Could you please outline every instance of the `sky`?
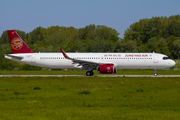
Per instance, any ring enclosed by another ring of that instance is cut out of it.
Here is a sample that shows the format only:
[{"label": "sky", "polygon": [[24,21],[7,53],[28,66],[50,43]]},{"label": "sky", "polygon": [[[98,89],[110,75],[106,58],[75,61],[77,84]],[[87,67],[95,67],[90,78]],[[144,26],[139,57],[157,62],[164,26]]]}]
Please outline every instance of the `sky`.
[{"label": "sky", "polygon": [[76,28],[82,28],[86,26],[91,24],[100,25],[104,25],[112,28],[116,30],[120,33],[119,37],[123,37],[124,31],[132,24],[139,21],[140,19],[151,18],[157,16],[166,16],[168,17],[174,15],[180,14],[180,0],[0,0],[0,37],[4,30],[17,29],[23,31],[27,33],[32,31],[36,28],[40,26],[46,28],[52,26],[63,26],[68,27],[72,26]]}]

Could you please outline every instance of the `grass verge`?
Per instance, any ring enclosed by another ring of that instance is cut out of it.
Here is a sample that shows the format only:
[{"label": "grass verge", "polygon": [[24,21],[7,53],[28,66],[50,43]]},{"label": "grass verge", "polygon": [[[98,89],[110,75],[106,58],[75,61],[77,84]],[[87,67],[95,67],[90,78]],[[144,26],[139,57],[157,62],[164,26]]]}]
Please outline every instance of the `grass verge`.
[{"label": "grass verge", "polygon": [[107,78],[95,77],[47,77],[48,78],[40,77],[2,77],[0,80],[0,119],[11,119],[16,120],[23,119],[30,120],[34,119],[41,120],[46,120],[53,119],[51,120],[61,119],[65,120],[78,119],[86,119],[107,120],[111,119],[142,120],[158,120],[167,119],[165,120],[180,119],[180,101],[180,78],[118,78],[120,77],[113,78],[105,77]]}]

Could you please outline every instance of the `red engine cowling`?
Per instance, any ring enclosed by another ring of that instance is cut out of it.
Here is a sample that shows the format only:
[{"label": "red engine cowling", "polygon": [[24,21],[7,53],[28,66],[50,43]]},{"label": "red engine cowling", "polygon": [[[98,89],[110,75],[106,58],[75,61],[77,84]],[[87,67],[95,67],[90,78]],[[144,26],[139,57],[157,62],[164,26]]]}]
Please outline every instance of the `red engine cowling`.
[{"label": "red engine cowling", "polygon": [[98,70],[99,71],[101,72],[99,73],[105,74],[109,74],[116,73],[116,69],[114,69],[114,64],[102,64],[104,65],[99,65]]}]

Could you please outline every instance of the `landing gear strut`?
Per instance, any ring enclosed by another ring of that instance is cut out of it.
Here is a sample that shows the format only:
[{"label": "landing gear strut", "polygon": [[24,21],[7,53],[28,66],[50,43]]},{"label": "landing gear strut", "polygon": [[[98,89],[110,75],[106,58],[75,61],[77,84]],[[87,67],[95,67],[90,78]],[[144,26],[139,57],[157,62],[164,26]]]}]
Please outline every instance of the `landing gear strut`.
[{"label": "landing gear strut", "polygon": [[86,74],[86,76],[93,76],[94,74],[94,72],[92,71],[87,71]]},{"label": "landing gear strut", "polygon": [[157,76],[156,69],[154,69],[154,76]]}]

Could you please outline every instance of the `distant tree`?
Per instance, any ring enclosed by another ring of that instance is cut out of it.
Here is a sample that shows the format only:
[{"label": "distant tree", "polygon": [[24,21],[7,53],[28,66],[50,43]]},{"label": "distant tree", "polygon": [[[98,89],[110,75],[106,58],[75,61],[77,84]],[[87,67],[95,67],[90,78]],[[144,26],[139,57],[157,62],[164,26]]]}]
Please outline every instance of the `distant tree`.
[{"label": "distant tree", "polygon": [[114,35],[111,35],[109,39],[109,40],[113,42],[117,42],[119,40],[118,36]]},{"label": "distant tree", "polygon": [[124,38],[127,42],[129,40],[133,40],[137,41],[138,46],[141,46],[142,44],[146,44],[150,38],[157,37],[158,40],[160,37],[164,37],[166,38],[172,35],[176,36],[174,37],[179,37],[180,35],[180,16],[178,15],[174,16],[170,16],[169,18],[165,17],[153,17],[149,19],[142,19],[138,21],[140,22],[136,22],[130,25],[127,29],[124,34]]},{"label": "distant tree", "polygon": [[5,44],[9,44],[9,40],[8,36],[7,31],[3,31],[3,32],[0,38],[0,45]]},{"label": "distant tree", "polygon": [[84,28],[81,28],[77,31],[79,31],[78,34],[78,39],[80,40],[84,39],[82,40],[98,40],[96,39],[103,40],[112,40],[117,41],[118,37],[117,37],[119,34],[116,30],[106,26],[99,25],[95,26],[96,25],[93,24],[89,25]]},{"label": "distant tree", "polygon": [[33,31],[28,34],[29,35],[28,39],[28,43],[33,44],[38,42],[36,41],[42,41],[43,39],[41,35],[41,28],[42,30],[41,26],[38,27],[33,30]]},{"label": "distant tree", "polygon": [[138,52],[139,51],[137,46],[137,42],[133,40],[130,40],[126,42],[123,40],[121,41],[119,41],[116,43],[115,52]]},{"label": "distant tree", "polygon": [[96,36],[96,38],[101,40],[105,39],[103,40],[109,40],[112,35],[116,36],[120,35],[119,34],[116,30],[109,27],[104,26],[100,25],[98,25],[96,29],[97,38]]},{"label": "distant tree", "polygon": [[89,39],[94,40],[96,37],[96,26],[94,24],[90,24],[92,25],[89,25],[84,28],[81,28],[77,31],[79,31],[78,34],[78,39],[80,40],[81,39],[86,40],[84,39]]},{"label": "distant tree", "polygon": [[[147,43],[142,45],[141,48],[141,52],[154,52],[152,51],[156,52],[156,46],[155,46],[158,41],[159,40],[155,37],[151,38],[150,38]],[[144,47],[144,48],[143,49],[143,47]]]},{"label": "distant tree", "polygon": [[176,39],[178,40],[174,40],[173,45],[173,49],[171,49],[171,56],[172,58],[176,58],[176,60],[179,56],[180,58],[179,54],[180,56],[180,39]]},{"label": "distant tree", "polygon": [[165,54],[169,56],[170,54],[169,48],[167,42],[167,40],[163,38],[160,38],[155,45],[156,51],[158,53],[160,53]]},{"label": "distant tree", "polygon": [[163,30],[162,32],[162,36],[165,38],[167,38],[172,35],[174,35],[176,37],[180,37],[180,23],[179,23],[175,21],[171,21]]}]

